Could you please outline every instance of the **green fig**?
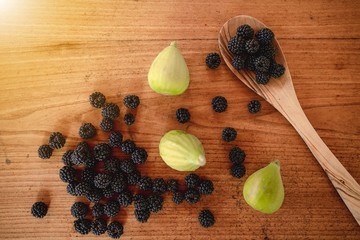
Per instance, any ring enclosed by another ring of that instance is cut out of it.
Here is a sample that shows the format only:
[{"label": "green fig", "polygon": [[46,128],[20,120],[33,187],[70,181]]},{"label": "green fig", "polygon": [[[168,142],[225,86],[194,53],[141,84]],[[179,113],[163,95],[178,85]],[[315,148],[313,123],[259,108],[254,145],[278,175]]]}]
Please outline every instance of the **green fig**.
[{"label": "green fig", "polygon": [[259,211],[266,213],[273,213],[277,211],[281,206],[283,202],[284,198],[284,189],[283,184],[280,173],[280,160],[275,160],[265,167],[257,171],[250,176],[249,176],[244,185],[243,191],[243,195],[246,201],[250,206]]},{"label": "green fig", "polygon": [[167,47],[162,50],[155,59],[152,64],[148,73],[148,81],[151,88],[156,92],[166,95],[179,95],[185,91],[188,87],[190,79],[189,72],[188,68],[184,59],[182,55],[178,49],[176,41],[174,41]]}]

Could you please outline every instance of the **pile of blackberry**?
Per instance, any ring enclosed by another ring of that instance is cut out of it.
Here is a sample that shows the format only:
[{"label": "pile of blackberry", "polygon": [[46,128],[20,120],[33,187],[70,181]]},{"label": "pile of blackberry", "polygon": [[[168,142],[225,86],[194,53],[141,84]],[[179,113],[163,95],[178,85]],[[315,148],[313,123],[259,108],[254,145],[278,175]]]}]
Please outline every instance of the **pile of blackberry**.
[{"label": "pile of blackberry", "polygon": [[238,178],[242,178],[245,175],[246,171],[245,167],[243,164],[244,161],[246,157],[246,155],[244,151],[238,147],[233,147],[229,153],[229,158],[230,160],[233,164],[230,169],[230,174],[234,177]]}]

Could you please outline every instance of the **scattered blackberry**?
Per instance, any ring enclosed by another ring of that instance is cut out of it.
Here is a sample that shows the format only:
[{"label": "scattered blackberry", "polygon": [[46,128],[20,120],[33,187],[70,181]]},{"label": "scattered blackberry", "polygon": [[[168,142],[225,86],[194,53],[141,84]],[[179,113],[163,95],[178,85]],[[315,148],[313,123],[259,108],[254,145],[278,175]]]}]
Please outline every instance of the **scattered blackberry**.
[{"label": "scattered blackberry", "polygon": [[279,78],[280,77],[284,74],[285,70],[285,68],[282,64],[278,64],[274,61],[275,62],[272,62],[269,69],[269,74],[270,72],[271,77],[275,78]]},{"label": "scattered blackberry", "polygon": [[245,66],[245,57],[241,55],[237,55],[233,57],[232,61],[232,65],[236,70],[240,70],[244,68]]},{"label": "scattered blackberry", "polygon": [[146,197],[144,194],[139,194],[139,193],[135,195],[134,200],[134,205],[137,210],[144,210],[148,209],[149,205]]},{"label": "scattered blackberry", "polygon": [[82,172],[81,175],[81,179],[82,181],[92,185],[94,183],[94,179],[97,174],[97,172],[93,169],[89,168],[85,168]]},{"label": "scattered blackberry", "polygon": [[123,228],[122,224],[118,223],[120,222],[114,221],[110,223],[107,228],[107,232],[109,236],[110,237],[114,239],[119,239],[123,233]]},{"label": "scattered blackberry", "polygon": [[163,205],[164,201],[162,197],[158,195],[152,195],[146,200],[148,201],[149,209],[152,212],[156,213],[162,210]]},{"label": "scattered blackberry", "polygon": [[112,148],[121,147],[121,145],[123,138],[122,134],[119,132],[116,131],[111,133],[108,139],[108,143]]},{"label": "scattered blackberry", "polygon": [[88,209],[87,205],[81,202],[76,202],[72,205],[71,210],[71,214],[74,218],[78,218],[79,219],[83,218],[87,215]]},{"label": "scattered blackberry", "polygon": [[267,72],[269,69],[270,65],[270,61],[267,57],[263,56],[259,56],[261,57],[256,58],[254,62],[255,66],[257,72]]},{"label": "scattered blackberry", "polygon": [[85,123],[80,127],[79,132],[79,136],[84,139],[89,139],[93,137],[96,133],[96,130],[94,126],[90,123]]},{"label": "scattered blackberry", "polygon": [[77,196],[77,194],[75,190],[77,185],[80,183],[76,181],[74,181],[70,182],[67,186],[67,188],[66,188],[68,193],[73,196]]},{"label": "scattered blackberry", "polygon": [[245,175],[246,171],[245,167],[243,165],[239,164],[233,164],[233,166],[231,168],[230,172],[232,176],[237,178],[241,178]]},{"label": "scattered blackberry", "polygon": [[219,113],[223,112],[227,109],[228,105],[227,106],[227,101],[224,97],[220,96],[217,96],[212,99],[212,106],[214,110],[214,111]]},{"label": "scattered blackberry", "polygon": [[180,108],[176,111],[175,116],[178,122],[183,123],[183,124],[189,121],[190,121],[190,114],[188,110],[184,108]]},{"label": "scattered blackberry", "polygon": [[127,186],[127,179],[125,175],[121,172],[118,173],[114,175],[112,180],[110,184],[111,188],[116,192],[122,192]]},{"label": "scattered blackberry", "polygon": [[194,188],[198,186],[200,182],[200,178],[197,174],[193,173],[189,174],[185,179],[185,183],[188,188]]},{"label": "scattered blackberry", "polygon": [[72,166],[73,164],[71,160],[71,157],[74,151],[72,150],[68,150],[63,154],[62,159],[62,163],[63,161],[64,165]]},{"label": "scattered blackberry", "polygon": [[120,116],[120,111],[119,107],[116,104],[112,103],[106,103],[103,107],[101,113],[101,115],[105,118],[115,119]]},{"label": "scattered blackberry", "polygon": [[246,41],[245,46],[246,52],[251,55],[252,55],[258,52],[260,46],[258,42],[254,39],[250,39]]},{"label": "scattered blackberry", "polygon": [[256,81],[259,85],[260,84],[266,85],[270,80],[270,75],[268,73],[260,72],[256,72]]},{"label": "scattered blackberry", "polygon": [[[259,101],[255,100],[249,102],[248,107],[250,113],[258,113],[261,109],[261,103]],[[233,163],[242,163],[245,158],[245,156],[246,156],[244,152],[243,153],[243,160],[240,162],[234,162],[233,160]],[[240,150],[242,151],[241,148]],[[231,155],[231,152],[230,153]],[[230,159],[231,161],[231,158]]]},{"label": "scattered blackberry", "polygon": [[125,124],[129,126],[133,124],[135,120],[135,118],[133,114],[131,113],[127,113],[126,115],[125,113],[124,120]]},{"label": "scattered blackberry", "polygon": [[45,144],[43,145],[41,145],[38,149],[38,154],[39,158],[44,159],[48,159],[52,156],[52,152],[53,150],[49,145]]},{"label": "scattered blackberry", "polygon": [[120,205],[118,201],[112,200],[110,200],[104,204],[104,213],[109,217],[113,217],[117,216],[120,211]]},{"label": "scattered blackberry", "polygon": [[235,140],[237,136],[237,133],[235,129],[230,127],[228,127],[224,129],[222,133],[222,137],[224,141],[229,142]]},{"label": "scattered blackberry", "polygon": [[112,151],[110,146],[108,144],[104,143],[98,143],[94,148],[94,154],[97,161],[103,161],[110,156]]},{"label": "scattered blackberry", "polygon": [[62,181],[66,183],[69,183],[73,181],[76,175],[76,170],[73,168],[69,166],[65,166],[61,168],[59,172],[59,176]]},{"label": "scattered blackberry", "polygon": [[90,152],[89,146],[88,146],[86,142],[82,142],[78,144],[77,148],[76,148],[71,156],[71,160],[73,164],[78,165],[83,165],[87,160],[89,156]]},{"label": "scattered blackberry", "polygon": [[132,172],[127,175],[128,183],[128,184],[132,185],[136,185],[139,181],[141,177],[141,176],[140,172],[139,172],[135,170],[135,171]]},{"label": "scattered blackberry", "polygon": [[82,196],[88,194],[91,189],[91,185],[90,184],[85,182],[80,182],[82,183],[77,184],[75,188],[75,189],[76,196]]},{"label": "scattered blackberry", "polygon": [[135,167],[135,166],[132,160],[130,159],[124,159],[124,160],[120,162],[120,167],[122,171],[126,173],[130,173],[136,170]]},{"label": "scattered blackberry", "polygon": [[212,181],[208,180],[204,180],[200,182],[198,189],[201,195],[202,194],[207,195],[211,194],[214,190],[214,187]]},{"label": "scattered blackberry", "polygon": [[104,117],[100,123],[99,125],[102,130],[106,132],[109,132],[113,130],[114,124],[112,119],[105,117]]},{"label": "scattered blackberry", "polygon": [[274,33],[269,29],[268,28],[264,28],[260,30],[255,34],[255,36],[261,45],[270,44],[274,37]]},{"label": "scattered blackberry", "polygon": [[193,204],[198,202],[200,199],[200,192],[199,194],[198,190],[194,189],[188,189],[185,193],[185,199],[189,204]]},{"label": "scattered blackberry", "polygon": [[241,164],[243,162],[244,162],[246,155],[244,151],[238,147],[235,147],[231,149],[229,153],[229,158],[232,163]]},{"label": "scattered blackberry", "polygon": [[46,216],[48,208],[46,204],[42,202],[36,202],[32,205],[31,212],[31,213],[34,217],[39,218],[44,218],[42,217]]},{"label": "scattered blackberry", "polygon": [[254,33],[254,31],[249,25],[245,24],[246,25],[242,25],[237,28],[237,35],[243,38],[247,39],[251,39],[253,37]]},{"label": "scattered blackberry", "polygon": [[106,188],[102,190],[104,197],[108,198],[112,198],[115,194],[115,191],[109,186],[107,187]]},{"label": "scattered blackberry", "polygon": [[252,56],[251,55],[247,56],[247,57],[245,61],[245,68],[251,71],[255,71],[256,70],[255,66],[255,62],[256,56]]},{"label": "scattered blackberry", "polygon": [[123,192],[119,193],[118,198],[117,197],[119,204],[125,207],[130,206],[133,200],[133,196],[132,193],[128,190],[124,190]]},{"label": "scattered blackberry", "polygon": [[86,235],[90,232],[91,228],[91,221],[87,219],[79,219],[75,221],[74,222],[74,228],[76,231],[82,235]]},{"label": "scattered blackberry", "polygon": [[167,186],[163,178],[156,178],[155,180],[154,178],[153,185],[153,192],[156,194],[162,194],[166,192]]},{"label": "scattered blackberry", "polygon": [[133,109],[137,108],[140,103],[139,97],[135,95],[129,95],[125,96],[123,100],[123,104],[128,108]]},{"label": "scattered blackberry", "polygon": [[92,215],[96,218],[101,217],[104,213],[104,205],[99,203],[96,203],[92,208]]},{"label": "scattered blackberry", "polygon": [[76,149],[85,151],[90,152],[90,148],[87,142],[85,141],[81,141],[83,142],[79,142],[76,148]]},{"label": "scattered blackberry", "polygon": [[89,98],[91,106],[92,106],[96,108],[100,108],[104,106],[106,98],[105,97],[102,93],[98,92],[96,92],[92,93],[89,97]]},{"label": "scattered blackberry", "polygon": [[260,56],[264,56],[269,59],[272,60],[275,58],[276,52],[275,48],[272,45],[268,44],[270,45],[263,45],[259,48],[259,52],[258,53]]},{"label": "scattered blackberry", "polygon": [[177,192],[173,194],[173,196],[172,201],[176,204],[181,204],[183,202],[184,198],[184,194],[180,192]]},{"label": "scattered blackberry", "polygon": [[167,181],[167,190],[170,192],[174,193],[178,191],[178,182],[176,180],[172,179],[171,179]]},{"label": "scattered blackberry", "polygon": [[124,141],[121,146],[121,149],[124,154],[131,154],[135,151],[136,147],[135,143],[129,139],[128,139]]},{"label": "scattered blackberry", "polygon": [[139,180],[138,186],[139,188],[140,189],[144,191],[146,191],[152,189],[153,185],[151,178],[147,176],[145,176],[143,177]]},{"label": "scattered blackberry", "polygon": [[111,175],[104,173],[98,173],[95,177],[94,179],[94,183],[95,187],[102,189],[106,188],[111,182],[112,178]]},{"label": "scattered blackberry", "polygon": [[102,189],[99,189],[94,187],[93,188],[92,187],[88,193],[87,195],[86,193],[86,198],[91,202],[93,203],[97,203],[103,198],[103,194],[101,190]]},{"label": "scattered blackberry", "polygon": [[59,132],[55,132],[51,134],[49,138],[49,143],[48,141],[49,146],[53,149],[58,149],[62,148],[65,144],[65,139],[61,133]]},{"label": "scattered blackberry", "polygon": [[111,157],[105,161],[104,166],[104,170],[109,173],[113,174],[119,172],[120,170],[120,162],[118,158],[114,157]]},{"label": "scattered blackberry", "polygon": [[199,220],[200,225],[203,227],[207,228],[212,226],[213,224],[214,226],[215,220],[213,214],[208,210],[204,210],[202,211],[201,211],[198,218]]},{"label": "scattered blackberry", "polygon": [[146,161],[148,157],[148,155],[145,149],[141,148],[136,148],[134,152],[131,154],[131,158],[134,163],[137,164],[144,164]]},{"label": "scattered blackberry", "polygon": [[107,230],[107,224],[105,220],[101,218],[97,219],[92,223],[91,228],[91,232],[95,235],[100,235],[104,234]]},{"label": "scattered blackberry", "polygon": [[90,153],[88,153],[87,158],[85,161],[84,165],[88,168],[95,168],[95,166],[96,166],[98,162],[94,155]]},{"label": "scattered blackberry", "polygon": [[228,44],[228,48],[230,51],[231,52],[236,55],[241,55],[239,54],[245,53],[245,45],[246,39],[243,38],[238,36],[234,36],[236,37],[231,38]]},{"label": "scattered blackberry", "polygon": [[209,53],[206,58],[206,65],[211,69],[215,69],[220,66],[221,60],[219,54],[215,53]]},{"label": "scattered blackberry", "polygon": [[135,216],[137,220],[138,221],[142,223],[148,222],[146,221],[149,219],[150,215],[150,211],[148,209],[144,210],[140,210],[136,209],[134,212]]}]

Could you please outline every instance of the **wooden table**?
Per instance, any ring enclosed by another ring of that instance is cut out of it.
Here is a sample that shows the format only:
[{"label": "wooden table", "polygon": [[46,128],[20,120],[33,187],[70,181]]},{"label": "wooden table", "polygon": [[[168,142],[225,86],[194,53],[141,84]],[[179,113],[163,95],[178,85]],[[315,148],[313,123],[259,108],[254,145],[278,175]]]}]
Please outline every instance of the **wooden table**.
[{"label": "wooden table", "polygon": [[[263,100],[261,113],[251,115],[246,107],[250,100],[262,100],[233,76],[223,62],[217,70],[208,69],[203,61],[209,52],[218,52],[217,33],[225,21],[234,16],[244,14],[253,16],[262,21],[274,31],[286,55],[298,97],[309,119],[329,147],[358,182],[360,181],[360,81],[360,3],[356,1],[257,1],[144,1],[43,1],[0,0],[0,231],[0,239],[94,239],[95,235],[81,236],[74,231],[70,207],[76,201],[87,201],[84,197],[72,197],[66,193],[66,184],[59,180],[58,171],[62,167],[61,156],[67,149],[73,149],[80,140],[78,130],[82,123],[91,122],[98,128],[101,119],[100,110],[90,106],[88,96],[96,90],[106,94],[107,101],[119,104],[122,116],[116,120],[115,129],[148,150],[149,158],[146,164],[138,168],[144,176],[179,179],[184,190],[184,178],[188,173],[178,172],[167,167],[158,154],[158,143],[164,133],[172,129],[182,129],[197,136],[203,142],[208,163],[195,173],[214,182],[215,190],[213,194],[202,198],[199,203],[192,205],[185,203],[175,207],[169,193],[164,194],[165,202],[162,212],[152,214],[147,224],[138,223],[133,215],[134,205],[122,209],[115,219],[124,225],[124,239],[360,239],[360,229],[307,147],[289,123],[272,107]],[[244,181],[250,174],[269,163],[275,158],[280,159],[282,176],[285,187],[285,200],[281,210],[271,215],[258,212],[247,205],[241,195]],[[175,40],[187,63],[190,71],[191,82],[187,91],[178,97],[163,96],[152,91],[147,83],[147,73],[152,61],[159,52]],[[246,152],[246,176],[239,181],[229,175],[228,151],[237,145]],[[61,131],[66,137],[66,147],[55,151],[49,160],[38,159],[37,150],[40,145],[47,143],[50,132]],[[122,119],[127,110],[121,103],[126,94],[140,95],[141,104],[137,110],[135,124],[127,128]],[[201,209],[209,209],[215,214],[216,224],[208,229],[200,227],[197,218]],[[211,99],[219,94],[228,98],[229,108],[225,113],[217,114],[211,108]],[[33,203],[42,200],[50,206],[45,219],[37,219],[31,216],[30,209]],[[191,113],[191,122],[182,125],[175,120],[174,113],[178,107],[188,108]],[[221,138],[221,130],[228,125],[237,129],[238,136],[235,142],[225,143]],[[97,137],[88,142],[93,146],[97,143],[106,141],[109,134],[98,130]],[[109,239],[107,235],[96,239]]]}]

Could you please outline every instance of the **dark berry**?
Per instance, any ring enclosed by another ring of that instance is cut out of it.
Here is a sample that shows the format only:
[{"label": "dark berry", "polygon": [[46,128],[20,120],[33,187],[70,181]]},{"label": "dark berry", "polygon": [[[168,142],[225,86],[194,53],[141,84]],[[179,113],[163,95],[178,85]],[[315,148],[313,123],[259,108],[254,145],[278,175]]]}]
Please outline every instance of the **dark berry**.
[{"label": "dark berry", "polygon": [[64,165],[72,166],[73,164],[71,160],[71,157],[74,151],[72,150],[68,150],[63,154],[62,159],[62,163],[63,161]]},{"label": "dark berry", "polygon": [[102,130],[106,132],[109,132],[113,130],[114,124],[112,119],[105,117],[104,117],[100,123],[99,125]]},{"label": "dark berry", "polygon": [[95,188],[96,187],[102,189],[107,187],[111,182],[112,178],[111,175],[104,173],[99,173],[95,176],[94,181]]},{"label": "dark berry", "polygon": [[80,127],[79,132],[79,136],[84,139],[88,139],[93,137],[96,133],[96,130],[94,126],[90,123],[85,123]]},{"label": "dark berry", "polygon": [[228,44],[228,47],[229,51],[236,55],[241,55],[239,54],[245,53],[245,45],[246,39],[238,36],[234,36],[236,37],[231,38]]},{"label": "dark berry", "polygon": [[201,195],[202,194],[207,195],[211,194],[214,190],[214,187],[212,181],[208,180],[204,180],[200,182],[198,189]]},{"label": "dark berry", "polygon": [[134,163],[137,164],[144,164],[146,161],[148,157],[148,155],[145,149],[141,148],[136,148],[134,152],[131,154],[131,158]]},{"label": "dark berry", "polygon": [[112,148],[121,147],[121,145],[123,138],[122,134],[119,132],[112,132],[109,137],[108,139],[108,143]]},{"label": "dark berry", "polygon": [[87,157],[84,164],[87,168],[93,168],[97,165],[98,161],[97,160],[93,154],[89,153],[87,156]]},{"label": "dark berry", "polygon": [[104,170],[109,173],[113,174],[119,172],[120,170],[120,162],[118,158],[114,157],[111,157],[105,161],[104,166]]},{"label": "dark berry", "polygon": [[134,214],[137,220],[138,221],[142,223],[148,222],[146,221],[149,219],[150,215],[150,211],[148,209],[144,210],[140,210],[136,209],[134,212]]},{"label": "dark berry", "polygon": [[271,45],[263,45],[259,48],[258,55],[260,56],[264,56],[269,59],[272,60],[275,58],[276,52],[275,48]]},{"label": "dark berry", "polygon": [[128,183],[128,184],[132,185],[136,185],[139,181],[141,177],[141,176],[140,172],[139,172],[135,170],[134,171],[130,173],[127,175]]},{"label": "dark berry", "polygon": [[270,75],[268,73],[262,72],[256,72],[256,82],[259,84],[266,85],[270,80]]},{"label": "dark berry", "polygon": [[200,225],[203,227],[207,228],[212,226],[213,224],[214,226],[215,220],[213,214],[208,210],[204,210],[202,211],[201,211],[198,218],[199,220]]},{"label": "dark berry", "polygon": [[92,187],[88,193],[87,195],[86,193],[86,198],[91,202],[93,203],[97,203],[103,198],[103,194],[101,190],[102,189],[99,189],[94,187],[93,188]]},{"label": "dark berry", "polygon": [[274,37],[274,33],[269,29],[268,28],[264,28],[260,30],[255,34],[255,36],[261,45],[270,44]]},{"label": "dark berry", "polygon": [[183,202],[184,198],[184,194],[180,192],[177,192],[173,194],[173,196],[172,201],[176,204],[181,204]]},{"label": "dark berry", "polygon": [[34,217],[39,218],[44,218],[42,217],[46,216],[47,212],[48,209],[46,204],[42,202],[36,202],[32,205],[31,212],[31,213]]},{"label": "dark berry", "polygon": [[89,99],[91,106],[92,106],[96,108],[100,108],[104,106],[106,99],[104,95],[102,93],[98,92],[96,92],[92,93],[89,97]]},{"label": "dark berry", "polygon": [[258,52],[260,46],[258,42],[254,39],[249,39],[251,40],[247,40],[245,44],[245,49],[248,54],[252,55]]},{"label": "dark berry", "polygon": [[124,103],[125,107],[132,109],[137,108],[140,103],[139,97],[135,95],[128,95],[126,96],[125,96],[123,100],[123,105]]},{"label": "dark berry", "polygon": [[200,192],[199,194],[198,190],[194,189],[188,189],[185,193],[185,199],[189,204],[193,204],[198,202],[200,199]]},{"label": "dark berry", "polygon": [[244,68],[245,66],[245,57],[241,55],[237,55],[233,57],[232,61],[232,65],[236,70],[240,70]]},{"label": "dark berry", "polygon": [[136,147],[135,143],[132,141],[128,139],[124,141],[121,146],[122,152],[125,154],[131,154],[135,151]]},{"label": "dark berry", "polygon": [[76,181],[74,181],[70,182],[67,186],[67,188],[66,188],[68,193],[73,196],[77,196],[77,194],[75,190],[77,185],[80,183]]},{"label": "dark berry", "polygon": [[94,169],[90,168],[86,168],[82,171],[81,175],[81,179],[82,181],[92,185],[94,183],[94,179],[97,174],[97,173]]},{"label": "dark berry", "polygon": [[248,55],[245,61],[245,68],[251,71],[255,71],[256,70],[255,66],[255,62],[256,56],[249,55],[249,57]]},{"label": "dark berry", "polygon": [[116,192],[122,192],[127,186],[127,179],[124,173],[120,172],[114,175],[112,180],[110,184],[111,188]]},{"label": "dark berry", "polygon": [[39,158],[44,159],[48,159],[52,156],[52,152],[53,150],[49,145],[45,144],[43,145],[41,145],[38,149],[38,154]]},{"label": "dark berry", "polygon": [[222,133],[222,137],[224,141],[228,142],[233,141],[236,139],[237,135],[237,133],[235,129],[230,127],[228,127],[224,129]]},{"label": "dark berry", "polygon": [[87,214],[88,210],[88,206],[85,204],[81,202],[76,202],[72,205],[71,210],[71,215],[75,218],[79,218],[77,219],[84,218]]},{"label": "dark berry", "polygon": [[237,28],[237,36],[239,36],[246,39],[251,39],[253,36],[254,35],[254,31],[249,25],[245,24],[246,25],[242,25]]},{"label": "dark berry", "polygon": [[246,171],[245,167],[243,165],[239,164],[233,164],[233,166],[231,168],[230,172],[232,176],[237,178],[241,178],[245,175]]},{"label": "dark berry", "polygon": [[221,61],[219,54],[215,53],[209,53],[206,58],[206,65],[211,69],[215,69],[220,65]]},{"label": "dark berry", "polygon": [[122,171],[126,173],[130,173],[136,170],[135,167],[135,166],[132,160],[130,159],[124,159],[124,160],[120,162],[120,167]]},{"label": "dark berry", "polygon": [[234,147],[234,149],[233,147],[229,153],[229,158],[232,163],[241,164],[243,162],[244,162],[246,155],[244,151],[238,147]]},{"label": "dark berry", "polygon": [[77,148],[76,148],[71,156],[71,160],[73,164],[77,165],[81,165],[85,164],[85,162],[89,159],[90,151],[88,144],[86,142],[82,142],[78,144]]},{"label": "dark berry", "polygon": [[90,184],[85,182],[80,182],[82,183],[77,184],[75,188],[75,189],[76,196],[82,196],[88,194],[91,189],[91,185]]},{"label": "dark berry", "polygon": [[55,132],[51,134],[49,138],[49,146],[53,149],[58,149],[62,148],[65,144],[65,139],[61,133],[59,132]]},{"label": "dark berry", "polygon": [[120,222],[114,221],[110,223],[107,228],[107,232],[109,236],[110,237],[114,239],[119,239],[123,233],[123,228],[122,224],[118,223]]},{"label": "dark berry", "polygon": [[135,118],[133,114],[129,113],[127,113],[126,115],[125,113],[124,120],[125,124],[129,126],[133,124],[135,120]]},{"label": "dark berry", "polygon": [[147,198],[149,209],[152,212],[156,213],[160,211],[162,211],[161,210],[163,206],[164,201],[162,197],[158,195],[152,195]]},{"label": "dark berry", "polygon": [[194,188],[198,186],[200,182],[200,178],[197,174],[193,173],[189,174],[185,179],[185,183],[188,188]]},{"label": "dark berry", "polygon": [[148,203],[146,196],[143,194],[139,194],[139,193],[135,195],[134,200],[134,205],[136,209],[140,210],[144,210],[148,209],[149,206]]},{"label": "dark berry", "polygon": [[154,178],[153,185],[153,192],[156,194],[162,194],[166,192],[167,186],[163,178],[156,178],[155,180]]},{"label": "dark berry", "polygon": [[96,203],[92,208],[92,215],[96,218],[101,217],[104,213],[104,205],[99,203]]},{"label": "dark berry", "polygon": [[101,115],[105,118],[115,119],[120,116],[120,111],[119,107],[116,104],[112,103],[106,103],[103,107],[101,113]]},{"label": "dark berry", "polygon": [[256,58],[254,62],[255,66],[257,72],[268,72],[270,65],[270,61],[267,57],[263,56],[259,56],[261,57]]},{"label": "dark berry", "polygon": [[97,219],[92,223],[91,228],[91,232],[95,235],[100,235],[104,234],[107,230],[107,223],[104,219],[100,218],[98,219]]},{"label": "dark berry", "polygon": [[113,217],[117,216],[120,211],[120,205],[118,201],[112,200],[110,200],[104,204],[104,213],[109,217]]},{"label": "dark berry", "polygon": [[115,194],[115,191],[109,186],[107,187],[106,188],[102,190],[104,197],[108,198],[112,198]]},{"label": "dark berry", "polygon": [[217,96],[212,99],[212,106],[214,110],[214,111],[219,113],[223,112],[227,109],[228,105],[227,106],[227,101],[224,97],[220,96]]},{"label": "dark berry", "polygon": [[77,219],[79,220],[74,221],[74,227],[75,231],[76,231],[82,235],[86,235],[90,232],[91,228],[91,221],[87,219]]},{"label": "dark berry", "polygon": [[124,190],[123,192],[119,193],[118,198],[117,197],[119,204],[125,207],[130,206],[133,200],[133,196],[132,193],[128,190]]},{"label": "dark berry", "polygon": [[104,143],[98,143],[94,148],[94,154],[97,161],[103,161],[110,156],[112,151],[110,146],[108,144]]},{"label": "dark berry", "polygon": [[274,62],[272,63],[271,64],[269,70],[270,75],[274,78],[278,78],[282,76],[283,75],[285,71],[285,67],[281,64],[276,64],[278,63]]},{"label": "dark berry", "polygon": [[170,192],[174,193],[178,191],[178,182],[176,180],[172,179],[171,179],[167,181],[167,190]]},{"label": "dark berry", "polygon": [[186,122],[190,121],[190,114],[188,110],[184,108],[180,108],[176,111],[175,116],[178,122],[182,123],[186,123]]},{"label": "dark berry", "polygon": [[152,185],[152,181],[150,177],[145,176],[143,177],[139,180],[138,186],[140,190],[146,191],[152,189],[153,183]]},{"label": "dark berry", "polygon": [[[250,101],[248,105],[249,112],[252,113],[258,113],[261,109],[261,103],[259,101],[255,100],[251,101]],[[235,163],[242,163],[242,161],[240,162],[232,162]],[[245,152],[244,154],[243,152],[244,156],[243,158],[245,159]]]},{"label": "dark berry", "polygon": [[76,170],[73,168],[69,166],[64,166],[64,167],[60,169],[59,174],[60,179],[64,182],[67,183],[69,183],[73,181],[76,175]]}]

